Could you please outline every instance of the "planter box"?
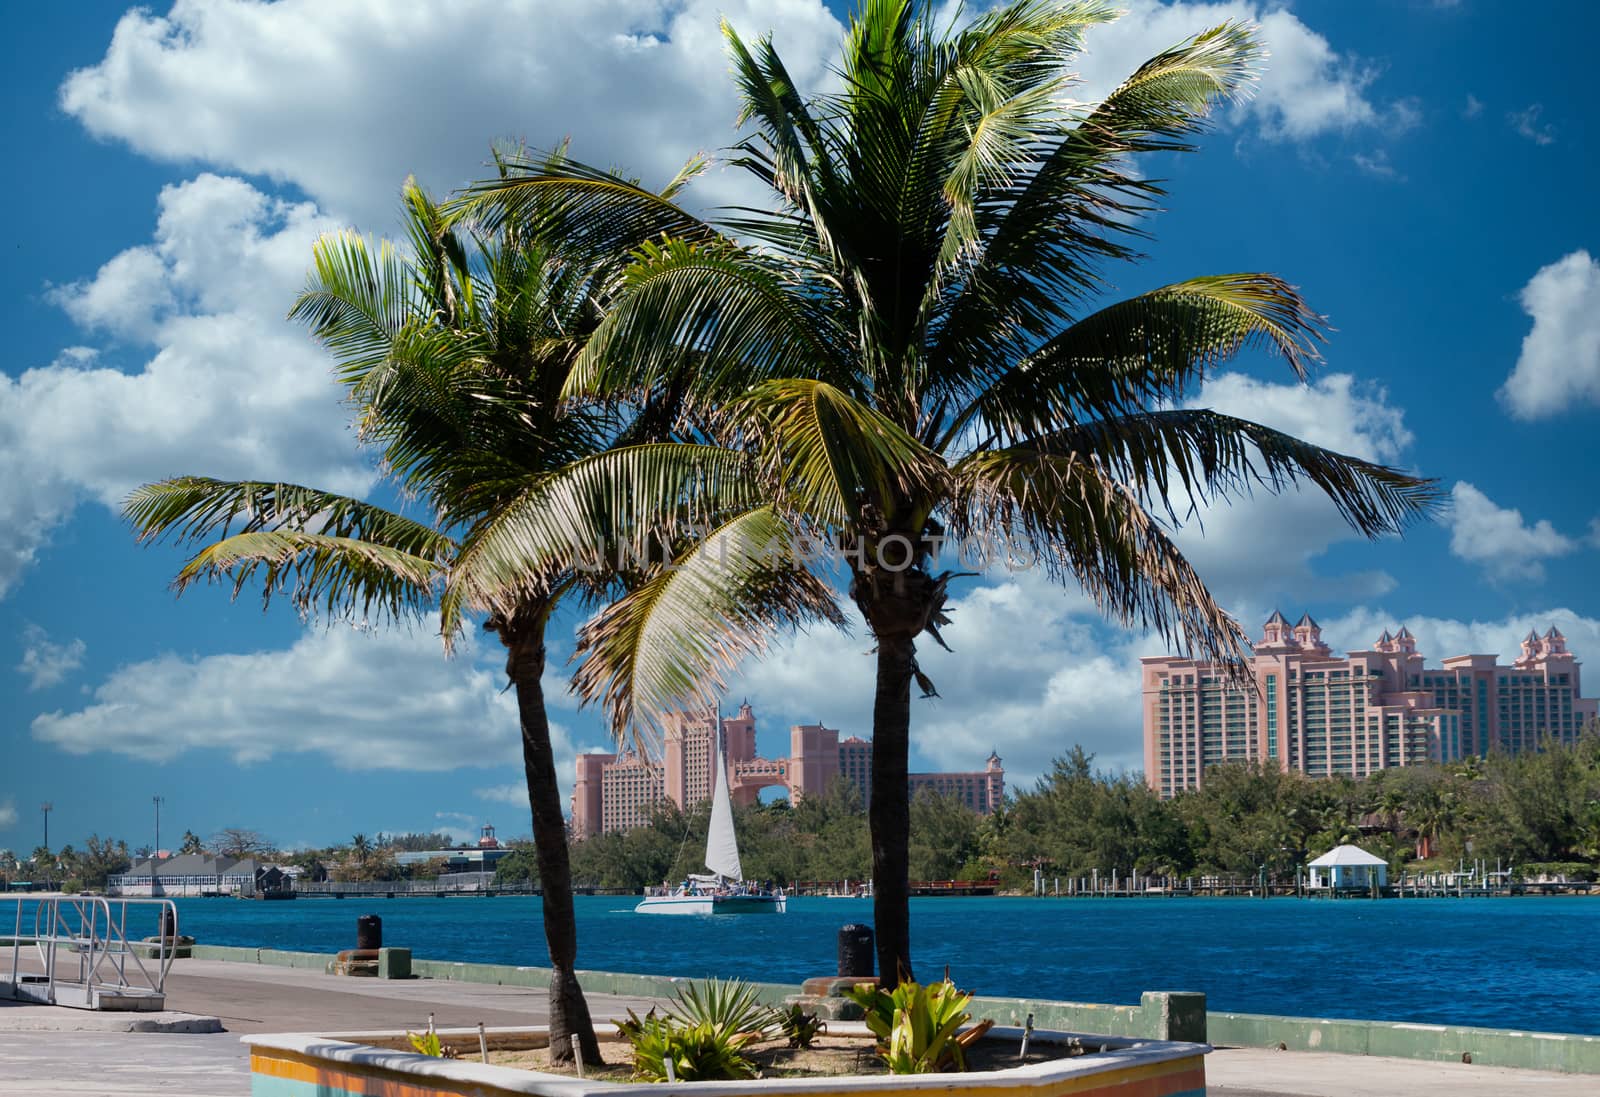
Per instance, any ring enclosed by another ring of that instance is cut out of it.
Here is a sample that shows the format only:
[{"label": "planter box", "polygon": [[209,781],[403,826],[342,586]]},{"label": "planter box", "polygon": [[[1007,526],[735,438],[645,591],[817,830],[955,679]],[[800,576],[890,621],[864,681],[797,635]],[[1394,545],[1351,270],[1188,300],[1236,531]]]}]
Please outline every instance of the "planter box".
[{"label": "planter box", "polygon": [[[260,1034],[242,1037],[251,1049],[252,1097],[576,1097],[768,1097],[866,1097],[879,1094],[914,1096],[937,1093],[952,1097],[1197,1097],[1205,1095],[1204,1057],[1209,1045],[1136,1039],[1035,1029],[1030,1038],[1030,1049],[1051,1045],[1097,1049],[1081,1055],[995,1071],[913,1075],[866,1075],[661,1084],[604,1082],[479,1063],[477,1029],[440,1030],[440,1038],[473,1058],[446,1060],[411,1053],[404,1031],[312,1034]],[[491,1049],[541,1048],[549,1042],[545,1027],[487,1029]],[[830,1022],[829,1033],[872,1039],[864,1026]],[[986,1039],[1018,1046],[1022,1030],[995,1028]],[[617,1043],[614,1031],[599,1034],[603,1043]]]}]

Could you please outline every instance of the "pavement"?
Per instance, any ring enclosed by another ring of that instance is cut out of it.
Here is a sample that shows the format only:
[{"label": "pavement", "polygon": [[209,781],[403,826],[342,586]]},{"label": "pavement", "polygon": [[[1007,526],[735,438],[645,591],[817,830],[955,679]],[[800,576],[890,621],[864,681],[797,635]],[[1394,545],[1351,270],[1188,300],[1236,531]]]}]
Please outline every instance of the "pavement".
[{"label": "pavement", "polygon": [[[250,1091],[248,1053],[238,1036],[251,1032],[342,1031],[381,1028],[425,1029],[431,1013],[438,1028],[544,1023],[547,1017],[544,990],[430,980],[393,981],[351,978],[270,966],[187,959],[176,962],[167,980],[169,1022],[216,1018],[226,1032],[126,1031],[126,1026],[158,1015],[114,1014],[0,1002],[0,1095],[138,1097],[179,1094],[201,1097],[246,1097]],[[1316,1053],[1224,1048],[1207,1057],[1208,1090],[1222,1097],[1498,1097],[1507,1093],[1553,1097],[1596,1097],[1600,1083],[1595,1077],[1457,1064]],[[591,993],[588,1005],[597,1020],[649,1007],[651,1000]]]}]

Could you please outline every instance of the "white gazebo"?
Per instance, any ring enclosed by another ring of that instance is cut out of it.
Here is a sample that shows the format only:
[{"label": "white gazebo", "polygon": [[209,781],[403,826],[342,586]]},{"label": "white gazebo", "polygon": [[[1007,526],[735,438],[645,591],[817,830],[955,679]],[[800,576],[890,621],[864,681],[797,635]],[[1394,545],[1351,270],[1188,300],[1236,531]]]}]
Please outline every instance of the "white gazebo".
[{"label": "white gazebo", "polygon": [[1379,888],[1387,885],[1387,862],[1354,845],[1346,843],[1339,846],[1310,862],[1309,889],[1371,888],[1375,883]]}]

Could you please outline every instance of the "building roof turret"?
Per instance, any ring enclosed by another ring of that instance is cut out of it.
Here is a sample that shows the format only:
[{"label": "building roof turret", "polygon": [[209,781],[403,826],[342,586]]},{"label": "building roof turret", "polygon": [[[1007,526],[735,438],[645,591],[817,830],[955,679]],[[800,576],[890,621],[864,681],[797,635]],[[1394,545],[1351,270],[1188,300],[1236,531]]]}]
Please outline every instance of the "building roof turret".
[{"label": "building roof turret", "polygon": [[1404,625],[1399,630],[1395,635],[1395,640],[1402,640],[1413,639],[1412,635]]},{"label": "building roof turret", "polygon": [[1386,644],[1392,642],[1392,636],[1386,628],[1379,638],[1379,644]]},{"label": "building roof turret", "polygon": [[1287,626],[1288,623],[1279,610],[1275,610],[1271,617],[1264,623],[1268,625],[1278,624]]},{"label": "building roof turret", "polygon": [[1309,613],[1305,613],[1296,625],[1297,628],[1304,627],[1309,627],[1313,629],[1321,628],[1317,622],[1313,619]]},{"label": "building roof turret", "polygon": [[1548,640],[1564,640],[1564,637],[1552,623],[1544,638]]}]

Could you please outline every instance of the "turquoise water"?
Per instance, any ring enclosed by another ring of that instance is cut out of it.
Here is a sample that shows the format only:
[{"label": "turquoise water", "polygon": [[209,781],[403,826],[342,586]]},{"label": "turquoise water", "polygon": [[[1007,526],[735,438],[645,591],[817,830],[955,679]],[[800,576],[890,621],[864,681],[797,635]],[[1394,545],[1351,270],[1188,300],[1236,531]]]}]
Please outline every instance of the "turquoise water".
[{"label": "turquoise water", "polygon": [[[1204,990],[1211,1008],[1228,1011],[1429,1022],[1600,1034],[1595,953],[1600,939],[1600,900],[1527,898],[1357,901],[1209,899],[1082,900],[949,898],[912,900],[913,958],[920,978],[936,977],[947,963],[956,982],[980,994],[1134,1004],[1143,990]],[[871,922],[870,900],[791,899],[787,915],[670,917],[635,915],[628,897],[578,897],[579,968],[695,977],[714,975],[793,983],[835,970],[837,927],[848,922]],[[182,928],[203,943],[317,951],[355,947],[355,917],[368,912],[382,916],[384,941],[426,958],[542,966],[546,961],[538,898],[255,901],[180,899]]]}]

